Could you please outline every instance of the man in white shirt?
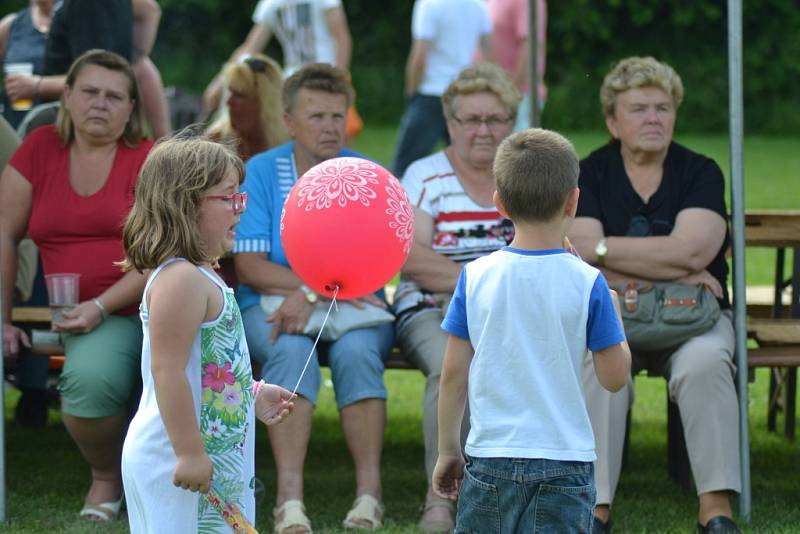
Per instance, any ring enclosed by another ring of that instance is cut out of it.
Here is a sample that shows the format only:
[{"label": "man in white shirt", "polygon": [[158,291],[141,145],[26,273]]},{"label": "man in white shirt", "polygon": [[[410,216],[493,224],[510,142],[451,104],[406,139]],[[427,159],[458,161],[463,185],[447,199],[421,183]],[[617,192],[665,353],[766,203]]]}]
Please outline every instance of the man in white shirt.
[{"label": "man in white shirt", "polygon": [[448,141],[446,125],[441,105],[441,96],[447,86],[463,68],[470,64],[478,46],[483,58],[489,60],[493,58],[490,41],[491,21],[485,3],[481,0],[416,0],[412,15],[412,44],[406,64],[405,95],[407,99],[406,108],[402,117],[392,169],[396,176],[401,177],[411,162],[427,155],[440,140]]},{"label": "man in white shirt", "polygon": [[[287,77],[304,65],[310,63],[330,63],[348,73],[351,56],[352,42],[345,12],[341,0],[260,0],[255,9],[252,17],[254,24],[243,44],[236,49],[231,56],[230,61],[237,61],[243,56],[262,52],[274,34],[280,43],[284,53],[284,76]],[[222,92],[222,79],[218,75],[209,85],[204,93],[203,100],[205,110],[211,110],[218,107]]]}]

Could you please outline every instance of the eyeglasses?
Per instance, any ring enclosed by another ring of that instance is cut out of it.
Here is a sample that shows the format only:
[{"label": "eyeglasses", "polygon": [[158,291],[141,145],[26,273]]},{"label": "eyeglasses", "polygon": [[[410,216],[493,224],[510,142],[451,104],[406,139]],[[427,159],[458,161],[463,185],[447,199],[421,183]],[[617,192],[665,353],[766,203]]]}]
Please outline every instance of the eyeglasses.
[{"label": "eyeglasses", "polygon": [[491,130],[496,131],[501,130],[509,125],[513,118],[509,116],[506,117],[493,115],[488,117],[471,116],[461,119],[455,116],[452,117],[453,120],[468,131],[477,131],[483,123]]},{"label": "eyeglasses", "polygon": [[231,195],[208,195],[203,197],[204,200],[220,200],[230,202],[232,208],[234,212],[242,211],[246,210],[248,195],[246,191],[241,193],[235,193]]},{"label": "eyeglasses", "polygon": [[267,69],[267,64],[265,61],[255,58],[251,56],[246,56],[241,59],[241,62],[247,65],[251,70],[256,73],[265,73]]}]

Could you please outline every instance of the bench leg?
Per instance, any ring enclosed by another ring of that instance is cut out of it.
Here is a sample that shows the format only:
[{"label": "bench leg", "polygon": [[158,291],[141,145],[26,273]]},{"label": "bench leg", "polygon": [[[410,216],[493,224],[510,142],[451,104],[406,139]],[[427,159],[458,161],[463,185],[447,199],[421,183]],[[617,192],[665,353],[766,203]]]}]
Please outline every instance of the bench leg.
[{"label": "bench leg", "polygon": [[769,368],[769,385],[768,402],[767,425],[767,430],[774,432],[776,429],[776,419],[778,408],[777,395],[776,395],[778,388],[778,380],[775,374],[780,372],[780,370],[773,368]]},{"label": "bench leg", "polygon": [[794,440],[795,436],[796,402],[796,392],[797,368],[786,368],[785,394],[784,409],[785,422],[784,420],[785,430],[785,434],[788,439]]}]

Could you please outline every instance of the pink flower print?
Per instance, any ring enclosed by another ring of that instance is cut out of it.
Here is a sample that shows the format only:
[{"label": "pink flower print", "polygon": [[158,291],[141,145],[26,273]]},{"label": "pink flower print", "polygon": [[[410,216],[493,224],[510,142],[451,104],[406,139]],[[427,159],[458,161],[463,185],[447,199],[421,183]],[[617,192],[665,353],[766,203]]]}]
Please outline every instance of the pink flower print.
[{"label": "pink flower print", "polygon": [[227,384],[233,384],[235,380],[234,374],[231,371],[231,362],[226,362],[223,367],[219,368],[216,364],[212,363],[207,364],[204,369],[204,374],[202,378],[202,386],[205,388],[209,388],[217,393],[222,392],[226,385]]}]

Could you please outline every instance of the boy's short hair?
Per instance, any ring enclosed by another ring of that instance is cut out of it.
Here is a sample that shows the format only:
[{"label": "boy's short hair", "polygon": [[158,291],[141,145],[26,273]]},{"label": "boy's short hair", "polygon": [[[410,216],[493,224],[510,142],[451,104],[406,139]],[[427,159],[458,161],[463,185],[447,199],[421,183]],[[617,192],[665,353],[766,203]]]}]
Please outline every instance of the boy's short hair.
[{"label": "boy's short hair", "polygon": [[555,132],[543,129],[528,129],[509,136],[499,146],[495,159],[493,169],[498,194],[511,219],[532,222],[547,222],[554,218],[562,210],[570,192],[576,188],[579,172],[578,156],[573,146],[566,138]]},{"label": "boy's short hair", "polygon": [[345,96],[347,107],[351,105],[355,97],[354,91],[348,80],[347,74],[343,70],[326,63],[313,63],[304,66],[286,79],[283,85],[282,97],[285,113],[291,113],[295,106],[297,95],[301,89],[321,91],[333,94],[341,94]]}]

